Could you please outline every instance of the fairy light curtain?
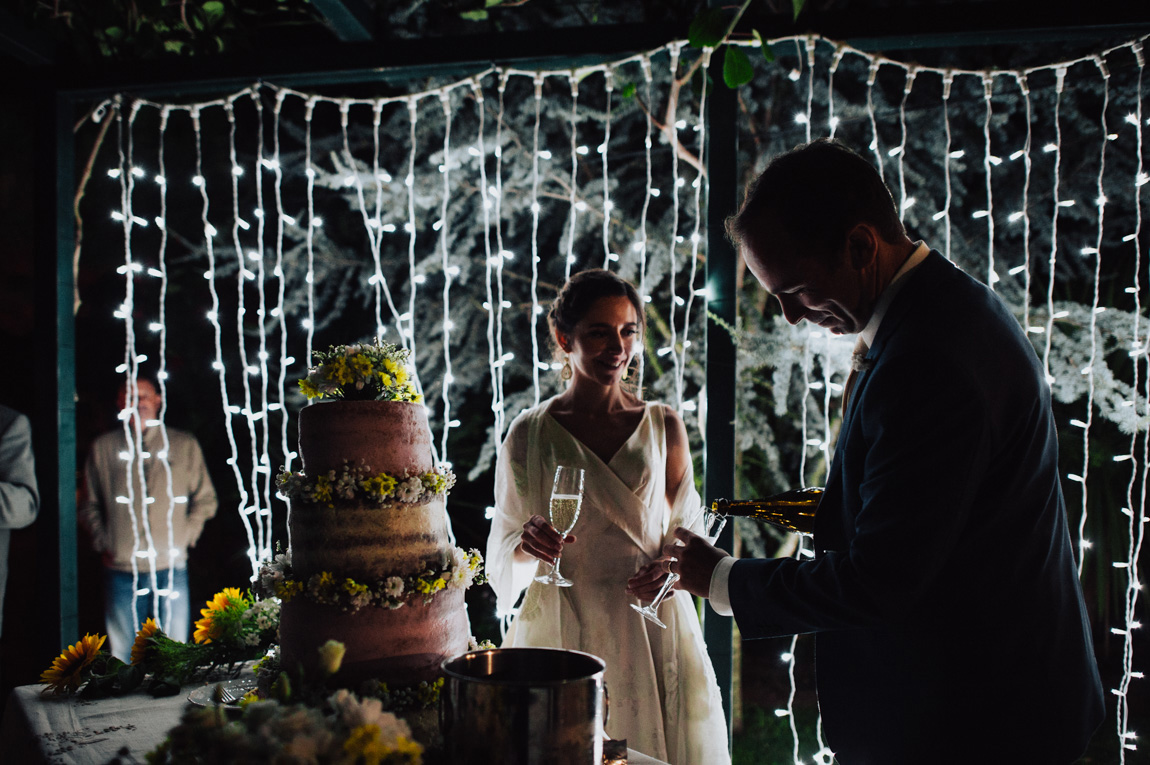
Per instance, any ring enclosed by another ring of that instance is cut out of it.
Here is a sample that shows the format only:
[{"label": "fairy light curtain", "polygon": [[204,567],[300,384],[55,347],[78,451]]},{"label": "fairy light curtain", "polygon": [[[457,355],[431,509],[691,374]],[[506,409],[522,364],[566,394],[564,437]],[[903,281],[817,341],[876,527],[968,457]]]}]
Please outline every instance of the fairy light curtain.
[{"label": "fairy light curtain", "polygon": [[[465,443],[484,442],[454,469],[472,480],[490,468],[498,444],[515,414],[560,389],[544,313],[555,291],[572,271],[605,266],[636,282],[648,307],[648,336],[638,375],[649,396],[673,403],[699,437],[694,411],[702,390],[702,311],[705,91],[689,87],[708,54],[675,44],[595,67],[531,71],[495,68],[412,92],[381,84],[370,97],[293,90],[264,84],[196,104],[110,99],[95,118],[117,120],[119,156],[107,170],[119,198],[112,212],[122,254],[124,346],[117,371],[132,382],[143,363],[158,364],[164,386],[178,370],[211,390],[214,450],[231,474],[251,572],[272,553],[286,509],[274,492],[274,474],[294,464],[294,416],[304,401],[294,388],[313,349],[346,342],[392,342],[412,350],[439,460],[450,464]],[[1079,461],[1065,476],[1068,501],[1075,509],[1085,580],[1114,582],[1124,619],[1113,628],[1125,663],[1114,694],[1122,752],[1137,746],[1125,694],[1141,676],[1134,654],[1147,483],[1147,335],[1142,187],[1145,183],[1142,41],[1024,71],[941,70],[899,62],[812,36],[772,41],[777,55],[741,93],[741,165],[749,175],[772,155],[811,137],[836,136],[870,154],[888,182],[911,230],[993,288],[1012,306],[1043,359],[1064,426],[1063,448]],[[837,407],[853,343],[812,328],[787,326],[753,286],[743,295],[738,378],[741,494],[821,481],[833,450]],[[802,742],[789,704],[795,761],[830,762],[821,734]],[[138,596],[161,596],[141,548]],[[1094,537],[1118,528],[1124,542],[1090,547]],[[794,645],[784,658],[794,694]],[[163,530],[150,529],[146,548],[165,538]],[[124,469],[138,469],[131,449]]]},{"label": "fairy light curtain", "polygon": [[[571,271],[600,266],[616,269],[642,286],[652,322],[648,388],[692,411],[702,371],[684,377],[700,310],[691,304],[698,278],[701,187],[702,105],[677,83],[681,42],[668,48],[600,66],[549,71],[492,69],[416,92],[353,98],[262,85],[193,104],[111,98],[93,113],[95,120],[116,120],[119,158],[106,172],[118,185],[112,217],[122,237],[124,298],[115,315],[125,323],[123,361],[115,371],[134,383],[142,364],[159,362],[164,381],[172,353],[218,409],[215,449],[232,480],[252,574],[272,554],[286,509],[275,494],[274,474],[295,461],[294,414],[304,401],[294,388],[314,348],[349,342],[392,342],[412,350],[439,461],[450,467],[462,410],[492,412],[466,424],[487,434],[482,453],[467,466],[475,476],[489,465],[508,423],[521,409],[560,389],[543,312]],[[136,587],[140,597],[162,597],[145,565]],[[146,563],[156,543],[144,527],[139,558]],[[679,204],[678,189],[690,182],[697,190],[692,201]],[[179,291],[180,312],[168,314],[173,284]],[[127,453],[125,469],[138,470],[140,462]],[[689,162],[694,172],[679,174],[679,159]]]}]

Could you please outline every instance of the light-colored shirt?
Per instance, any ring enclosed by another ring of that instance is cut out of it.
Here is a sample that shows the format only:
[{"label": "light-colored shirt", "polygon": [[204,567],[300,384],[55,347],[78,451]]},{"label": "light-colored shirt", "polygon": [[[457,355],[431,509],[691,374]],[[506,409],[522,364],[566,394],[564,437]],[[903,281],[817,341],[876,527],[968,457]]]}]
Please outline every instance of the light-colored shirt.
[{"label": "light-colored shirt", "polygon": [[[115,570],[131,572],[134,556],[139,570],[148,570],[151,557],[157,569],[186,567],[188,548],[194,546],[202,531],[204,523],[216,513],[217,497],[198,442],[189,432],[167,427],[168,443],[166,461],[161,427],[149,427],[143,433],[143,482],[139,473],[139,462],[125,459],[131,452],[122,430],[114,430],[100,436],[93,442],[86,466],[87,498],[79,513],[79,520],[91,535],[96,551],[104,554],[104,565]],[[133,512],[129,512],[128,497],[132,499]],[[170,468],[171,494],[167,488]],[[129,493],[129,474],[133,485]],[[140,512],[146,505],[148,513]]]},{"label": "light-colored shirt", "polygon": [[[876,302],[873,313],[867,324],[858,335],[868,348],[872,346],[882,320],[898,292],[905,284],[904,277],[923,262],[931,250],[924,241],[917,241],[915,248],[895,274]],[[730,604],[728,583],[731,569],[738,558],[728,556],[720,560],[713,571],[709,587],[709,599],[713,610],[720,615],[729,616],[734,614]]]}]

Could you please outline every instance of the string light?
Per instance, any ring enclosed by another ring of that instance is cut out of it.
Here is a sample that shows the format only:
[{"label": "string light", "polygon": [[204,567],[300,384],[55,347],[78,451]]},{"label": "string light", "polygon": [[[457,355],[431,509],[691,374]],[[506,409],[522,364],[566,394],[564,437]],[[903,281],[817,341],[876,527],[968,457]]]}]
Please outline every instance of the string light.
[{"label": "string light", "polygon": [[987,222],[987,284],[993,290],[998,278],[995,268],[994,251],[994,218],[990,212],[993,207],[992,172],[993,165],[990,128],[992,113],[993,73],[987,72],[982,75],[982,81],[984,89],[985,109],[985,118],[983,126],[984,146],[984,158],[983,167],[985,179],[986,199],[987,208],[985,217]]},{"label": "string light", "polygon": [[609,240],[611,217],[613,205],[609,197],[610,193],[610,188],[608,168],[608,157],[611,134],[611,114],[612,98],[614,87],[613,72],[607,68],[604,72],[604,85],[606,101],[604,123],[604,140],[602,145],[601,158],[603,197],[602,243],[605,259],[603,267],[609,269],[610,261],[619,259],[611,252]]},{"label": "string light", "polygon": [[[680,203],[679,190],[683,180],[679,175],[679,163],[680,145],[678,135],[679,124],[676,130],[667,131],[671,152],[672,198],[671,229],[671,238],[667,250],[670,294],[676,297],[677,273],[677,259],[676,246],[680,221]],[[675,405],[677,410],[681,406],[682,392],[679,386],[679,358],[673,353],[677,343],[676,308],[677,302],[673,298],[668,307],[669,315],[667,324],[670,337],[671,360],[674,366],[676,400]],[[670,49],[669,73],[672,79],[677,78],[682,45],[672,45]],[[669,93],[668,115],[677,115],[678,111],[677,95],[673,96]]]},{"label": "string light", "polygon": [[448,439],[452,420],[451,413],[450,384],[453,380],[451,350],[450,292],[453,278],[459,271],[450,264],[448,248],[448,203],[451,193],[449,165],[452,118],[450,91],[444,90],[439,94],[444,118],[443,145],[444,166],[440,218],[444,223],[439,233],[439,246],[444,279],[442,297],[443,313],[442,325],[444,373],[441,385],[441,399],[443,406],[443,425],[440,450],[436,457],[438,461],[448,462]]},{"label": "string light", "polygon": [[534,77],[534,93],[535,115],[533,134],[531,206],[532,217],[531,240],[531,304],[530,321],[532,352],[532,375],[534,398],[534,405],[538,405],[541,399],[539,370],[540,366],[538,328],[538,320],[541,310],[538,299],[538,276],[539,252],[538,247],[539,201],[539,140],[541,120],[542,87],[544,82],[544,75],[538,72]]},{"label": "string light", "polygon": [[578,173],[578,114],[579,80],[578,72],[572,70],[568,76],[571,98],[570,133],[570,150],[571,167],[569,183],[569,205],[567,243],[564,273],[565,280],[570,278],[572,266],[575,262],[574,249],[574,243],[576,232],[576,224],[578,212],[586,209],[586,204],[577,203]]}]

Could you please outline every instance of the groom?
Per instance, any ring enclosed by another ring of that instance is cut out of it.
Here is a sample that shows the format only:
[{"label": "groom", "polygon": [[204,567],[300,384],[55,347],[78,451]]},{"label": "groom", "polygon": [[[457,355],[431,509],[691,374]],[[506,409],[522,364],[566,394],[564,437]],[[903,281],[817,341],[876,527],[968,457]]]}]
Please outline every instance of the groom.
[{"label": "groom", "polygon": [[1055,765],[1078,759],[1104,715],[1104,701],[1058,478],[1058,448],[1048,386],[1037,357],[1010,311],[992,292],[920,242],[908,239],[888,189],[870,163],[836,141],[808,143],[774,159],[755,184],[728,229],[755,277],[777,300],[790,324],[805,319],[833,333],[860,335],[842,426],[815,527],[815,559],[734,559],[682,528],[675,533],[687,548],[667,546],[681,588],[710,599],[718,613],[733,614],[744,639],[815,632],[818,697],[828,742],[841,765],[863,764],[1013,762]]}]

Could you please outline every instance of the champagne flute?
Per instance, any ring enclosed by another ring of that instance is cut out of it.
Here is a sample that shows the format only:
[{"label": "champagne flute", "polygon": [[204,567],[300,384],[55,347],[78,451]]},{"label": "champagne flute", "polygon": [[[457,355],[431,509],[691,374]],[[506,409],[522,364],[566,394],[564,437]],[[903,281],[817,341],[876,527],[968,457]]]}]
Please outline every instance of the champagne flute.
[{"label": "champagne flute", "polygon": [[[667,625],[660,620],[657,613],[659,607],[671,591],[673,585],[681,577],[677,574],[670,573],[657,594],[650,604],[644,607],[634,603],[630,604],[632,608],[649,621],[662,628],[666,629]],[[689,529],[702,515],[704,523],[702,536],[710,543],[714,544],[726,523],[726,517],[702,505],[696,512],[685,528]]]},{"label": "champagne flute", "polygon": [[[581,468],[560,465],[556,469],[549,507],[549,515],[552,526],[565,538],[573,528],[579,516],[583,494],[585,471]],[[549,573],[535,577],[535,581],[565,587],[572,586],[572,582],[562,576],[559,569],[560,557],[556,556],[552,563],[552,569]]]}]

